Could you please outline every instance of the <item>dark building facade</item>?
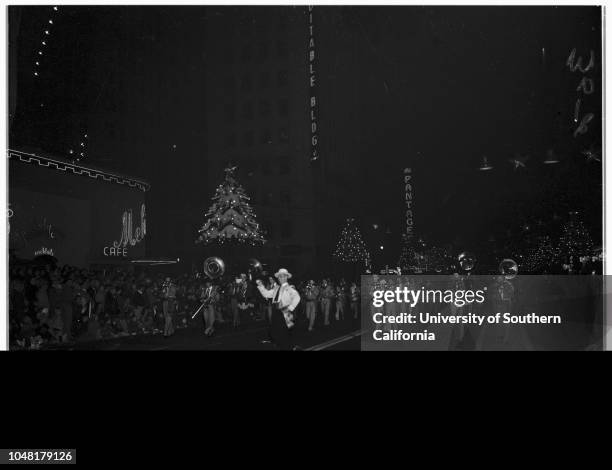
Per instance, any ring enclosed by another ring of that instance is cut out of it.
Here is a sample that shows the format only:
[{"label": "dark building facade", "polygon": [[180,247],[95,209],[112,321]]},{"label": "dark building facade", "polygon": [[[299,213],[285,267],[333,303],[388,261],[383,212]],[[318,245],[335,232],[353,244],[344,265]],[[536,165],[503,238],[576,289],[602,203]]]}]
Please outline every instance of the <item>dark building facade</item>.
[{"label": "dark building facade", "polygon": [[267,234],[268,243],[252,252],[273,267],[282,266],[305,273],[314,272],[317,220],[318,216],[315,206],[315,170],[310,161],[311,126],[309,113],[308,30],[307,7],[219,7],[209,9],[207,17],[207,62],[206,85],[207,159],[209,163],[207,174],[208,201],[223,178],[223,169],[230,162],[238,166],[237,176],[250,198],[261,225]]}]

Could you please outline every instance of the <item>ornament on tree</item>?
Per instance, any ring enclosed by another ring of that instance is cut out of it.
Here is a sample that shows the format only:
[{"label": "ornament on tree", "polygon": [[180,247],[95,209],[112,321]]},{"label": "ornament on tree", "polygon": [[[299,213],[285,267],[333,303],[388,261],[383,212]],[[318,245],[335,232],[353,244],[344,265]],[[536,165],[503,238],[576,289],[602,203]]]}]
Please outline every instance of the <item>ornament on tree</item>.
[{"label": "ornament on tree", "polygon": [[196,243],[208,244],[214,242],[221,244],[231,241],[242,243],[248,243],[252,245],[265,243],[262,230],[257,222],[255,213],[249,203],[250,199],[236,179],[234,174],[236,166],[230,166],[224,170],[225,176],[224,182],[217,187],[215,195],[212,199],[213,203],[205,215],[206,221],[200,229]]},{"label": "ornament on tree", "polygon": [[360,232],[353,218],[348,218],[346,224],[341,233],[341,235],[333,255],[333,257],[345,262],[363,262],[367,265],[370,261],[370,255],[367,249]]}]

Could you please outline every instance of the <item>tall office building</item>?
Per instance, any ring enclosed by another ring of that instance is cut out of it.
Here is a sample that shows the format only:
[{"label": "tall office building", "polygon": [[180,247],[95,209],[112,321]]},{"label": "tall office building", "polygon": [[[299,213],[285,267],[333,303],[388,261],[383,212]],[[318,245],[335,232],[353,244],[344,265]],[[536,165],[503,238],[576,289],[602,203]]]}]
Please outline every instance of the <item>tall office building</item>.
[{"label": "tall office building", "polygon": [[310,162],[311,134],[308,40],[308,12],[306,7],[241,7],[211,7],[207,16],[206,122],[207,126],[208,193],[201,196],[207,204],[224,175],[223,168],[230,163],[238,166],[237,176],[248,194],[268,241],[259,251],[262,260],[274,267],[283,266],[300,271],[303,275],[314,272],[316,260],[314,248],[317,216],[315,209],[314,176],[316,170]]}]

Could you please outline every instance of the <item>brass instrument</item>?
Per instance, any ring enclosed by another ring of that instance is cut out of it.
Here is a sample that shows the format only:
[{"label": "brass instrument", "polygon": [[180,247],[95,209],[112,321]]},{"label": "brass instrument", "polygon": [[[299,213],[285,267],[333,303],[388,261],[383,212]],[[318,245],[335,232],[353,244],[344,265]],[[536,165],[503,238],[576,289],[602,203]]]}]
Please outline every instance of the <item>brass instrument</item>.
[{"label": "brass instrument", "polygon": [[208,257],[204,262],[204,272],[210,279],[214,279],[222,276],[225,272],[225,263],[221,258],[217,257]]}]

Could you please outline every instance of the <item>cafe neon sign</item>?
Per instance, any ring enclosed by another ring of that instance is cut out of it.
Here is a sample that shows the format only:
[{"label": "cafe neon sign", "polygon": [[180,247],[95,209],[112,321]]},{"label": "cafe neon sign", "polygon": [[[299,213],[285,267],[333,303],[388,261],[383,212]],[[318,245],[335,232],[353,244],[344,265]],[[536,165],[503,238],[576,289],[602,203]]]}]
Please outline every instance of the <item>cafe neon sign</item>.
[{"label": "cafe neon sign", "polygon": [[142,204],[140,211],[140,225],[134,228],[133,214],[131,209],[124,211],[122,217],[122,222],[121,235],[118,241],[114,240],[112,246],[105,246],[103,250],[105,256],[126,257],[130,246],[134,246],[142,241],[146,234],[146,211],[145,204]]}]

